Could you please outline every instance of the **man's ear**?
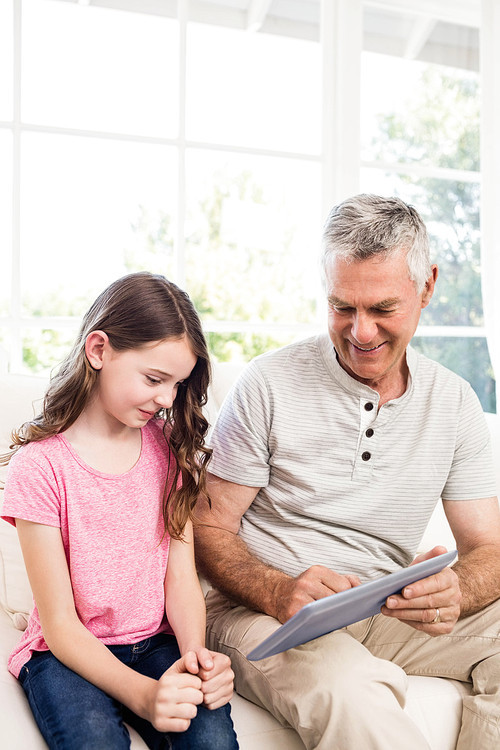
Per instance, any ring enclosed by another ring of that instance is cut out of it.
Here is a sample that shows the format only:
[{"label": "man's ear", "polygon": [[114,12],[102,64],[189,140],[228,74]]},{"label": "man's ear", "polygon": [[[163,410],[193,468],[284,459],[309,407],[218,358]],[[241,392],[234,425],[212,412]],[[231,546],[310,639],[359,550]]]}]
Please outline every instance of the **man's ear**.
[{"label": "man's ear", "polygon": [[424,289],[422,293],[422,302],[421,306],[423,310],[429,303],[433,295],[434,290],[435,286],[438,276],[438,266],[434,263],[431,267],[431,274],[428,278],[425,283]]},{"label": "man's ear", "polygon": [[105,332],[98,330],[97,331],[93,331],[87,336],[85,344],[85,352],[88,360],[93,369],[98,370],[102,369],[104,351],[109,342],[109,338]]}]

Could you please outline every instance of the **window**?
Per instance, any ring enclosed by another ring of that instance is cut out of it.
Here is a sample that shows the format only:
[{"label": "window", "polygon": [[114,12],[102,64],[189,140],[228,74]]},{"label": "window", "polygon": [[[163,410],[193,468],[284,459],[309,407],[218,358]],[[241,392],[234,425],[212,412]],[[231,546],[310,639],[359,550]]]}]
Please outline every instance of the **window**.
[{"label": "window", "polygon": [[[471,383],[487,411],[495,411],[495,384],[485,334],[481,284],[480,179],[480,104],[478,62],[478,29],[403,12],[378,11],[367,6],[364,17],[365,38],[362,59],[361,157],[361,187],[363,191],[397,195],[417,208],[426,223],[430,237],[432,260],[438,263],[439,276],[433,300],[423,312],[420,325],[413,343],[416,348],[462,375]],[[387,45],[387,29],[392,30],[392,45]],[[393,54],[383,53],[388,47]]]},{"label": "window", "polygon": [[[253,34],[243,29],[187,22],[171,3],[171,17],[58,0],[14,0],[4,12],[6,86],[2,86],[0,141],[1,163],[13,163],[12,177],[7,169],[0,173],[0,194],[14,212],[0,228],[6,246],[12,243],[13,272],[7,264],[1,269],[12,281],[13,299],[1,299],[0,340],[8,353],[11,370],[47,373],[60,359],[76,331],[81,315],[100,290],[116,277],[141,268],[163,273],[187,290],[200,310],[214,358],[242,360],[315,330],[318,319],[319,275],[311,259],[318,246],[321,223],[321,148],[320,51],[318,42],[282,36]],[[21,72],[14,76],[13,59],[22,50]],[[126,5],[140,12],[141,2]],[[310,117],[301,117],[306,104]],[[14,117],[14,101],[21,103]],[[13,224],[16,237],[8,237]]]},{"label": "window", "polygon": [[[0,348],[11,372],[47,373],[61,359],[75,333],[83,312],[103,286],[124,273],[142,269],[163,273],[188,291],[200,312],[214,358],[242,360],[325,328],[325,309],[318,265],[322,222],[332,204],[356,191],[396,194],[417,206],[427,224],[440,274],[434,300],[423,314],[414,345],[470,380],[487,411],[495,411],[495,384],[491,360],[491,318],[484,303],[483,183],[480,168],[481,81],[479,76],[480,12],[491,0],[450,3],[389,0],[303,0],[293,3],[222,0],[206,3],[123,0],[5,0],[0,6],[0,244],[13,251],[0,254],[0,272],[6,280],[0,300]],[[491,78],[489,100],[499,97]]]}]

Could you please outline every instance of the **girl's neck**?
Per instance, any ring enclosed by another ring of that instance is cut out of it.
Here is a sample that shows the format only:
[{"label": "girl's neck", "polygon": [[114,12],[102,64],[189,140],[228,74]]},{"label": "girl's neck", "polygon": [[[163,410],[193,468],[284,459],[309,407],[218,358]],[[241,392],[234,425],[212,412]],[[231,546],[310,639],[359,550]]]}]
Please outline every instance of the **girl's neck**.
[{"label": "girl's neck", "polygon": [[112,474],[122,474],[128,472],[137,462],[141,456],[142,438],[140,428],[132,428],[109,419],[101,412],[95,412],[91,407],[84,410],[75,422],[63,433],[65,437],[82,460],[92,468],[103,473]]}]

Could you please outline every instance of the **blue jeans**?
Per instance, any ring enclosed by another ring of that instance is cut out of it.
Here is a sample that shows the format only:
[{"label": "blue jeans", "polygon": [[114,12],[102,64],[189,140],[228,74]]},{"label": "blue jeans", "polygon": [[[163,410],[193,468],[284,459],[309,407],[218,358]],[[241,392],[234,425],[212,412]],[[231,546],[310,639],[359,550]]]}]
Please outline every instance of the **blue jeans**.
[{"label": "blue jeans", "polygon": [[[130,738],[125,721],[138,732],[150,749],[162,750],[237,750],[238,745],[231,718],[229,704],[212,711],[200,706],[187,731],[179,733],[163,733],[156,730],[150,722],[137,716],[124,706],[62,664],[50,651],[35,653],[22,669],[19,678],[38,726],[49,748],[61,750],[129,750]],[[180,657],[176,639],[169,634],[161,634],[132,645],[113,645],[107,647],[119,660],[139,673],[157,679]]]}]

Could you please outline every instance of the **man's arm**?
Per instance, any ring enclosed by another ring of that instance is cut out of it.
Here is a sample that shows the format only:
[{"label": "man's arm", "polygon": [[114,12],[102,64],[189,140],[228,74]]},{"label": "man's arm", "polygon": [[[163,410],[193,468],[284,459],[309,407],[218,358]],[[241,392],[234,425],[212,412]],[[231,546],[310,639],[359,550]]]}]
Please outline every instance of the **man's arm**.
[{"label": "man's arm", "polygon": [[259,488],[241,485],[209,475],[207,488],[212,504],[211,510],[205,500],[200,499],[196,509],[195,540],[196,559],[199,568],[212,584],[229,598],[257,611],[271,615],[281,622],[285,622],[307,603],[355,586],[360,583],[356,576],[342,576],[323,566],[313,566],[296,578],[291,577],[283,572],[264,563],[252,554],[238,535],[242,516],[256,497]]},{"label": "man's arm", "polygon": [[497,497],[471,501],[444,501],[445,513],[457,543],[459,558],[453,568],[458,576],[462,595],[460,618],[477,612],[500,597],[500,511]]},{"label": "man's arm", "polygon": [[[451,632],[457,620],[479,611],[500,597],[500,513],[497,497],[476,500],[444,502],[445,513],[456,541],[459,558],[452,568],[446,568],[439,573],[407,586],[400,595],[390,597],[382,610],[384,614],[400,619],[415,628],[433,635],[438,635]],[[439,609],[439,622],[432,621]],[[444,550],[437,548],[427,556]]]}]

